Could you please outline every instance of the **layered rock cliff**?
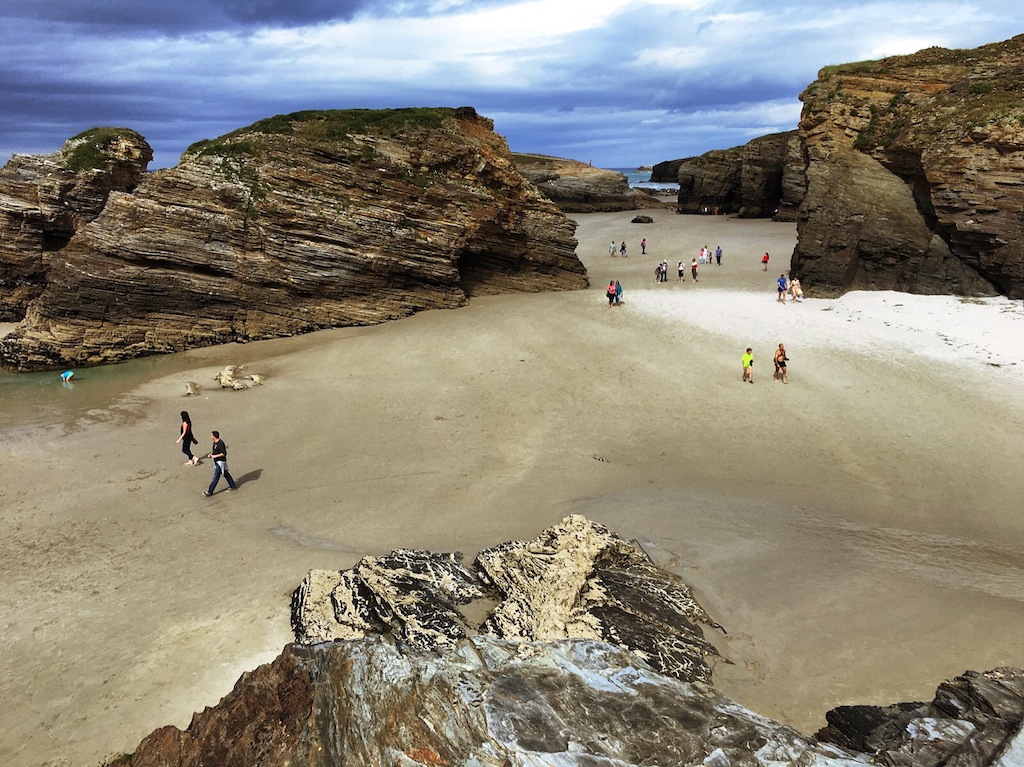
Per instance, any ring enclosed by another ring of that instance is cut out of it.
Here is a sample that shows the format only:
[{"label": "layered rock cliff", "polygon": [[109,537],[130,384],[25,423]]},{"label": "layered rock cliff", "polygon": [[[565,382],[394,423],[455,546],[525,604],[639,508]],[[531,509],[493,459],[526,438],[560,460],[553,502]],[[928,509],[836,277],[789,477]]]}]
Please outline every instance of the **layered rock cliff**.
[{"label": "layered rock cliff", "polygon": [[140,183],[153,156],[151,148],[141,135],[126,128],[96,128],[73,137],[56,153],[41,156],[15,155],[0,171],[0,321],[21,321],[29,304],[43,292],[46,278],[46,256],[65,247],[77,230],[100,214],[111,192],[131,192]]},{"label": "layered rock cliff", "polygon": [[801,96],[804,104],[799,128],[806,158],[807,192],[798,219],[798,241],[791,266],[808,289],[820,295],[855,289],[890,289],[921,293],[1000,294],[1024,299],[1024,130],[1024,35],[1007,41],[969,50],[926,49],[916,54],[826,68]]},{"label": "layered rock cliff", "polygon": [[717,212],[745,217],[775,217],[784,220],[794,220],[796,209],[803,197],[799,176],[794,177],[790,169],[795,158],[799,157],[799,140],[795,130],[756,138],[745,145],[724,150],[714,150],[699,156],[663,162],[653,166],[652,181],[679,183],[678,210],[685,213]]},{"label": "layered rock cliff", "polygon": [[628,210],[656,207],[664,207],[665,203],[654,195],[630,187],[626,176],[618,172],[594,167],[588,164],[573,160],[534,154],[513,153],[516,168],[549,199],[565,212],[574,213],[602,212]]},{"label": "layered rock cliff", "polygon": [[[829,726],[814,738],[741,707],[713,689],[704,659],[710,651],[696,624],[711,622],[681,582],[651,565],[640,550],[583,517],[568,517],[530,542],[508,542],[482,552],[468,568],[459,556],[406,551],[364,560],[347,571],[313,571],[296,591],[292,616],[297,638],[274,662],[245,675],[218,705],[195,715],[186,731],[170,726],[155,731],[115,764],[137,767],[384,765],[501,767],[557,764],[572,767],[661,765],[853,767],[870,763],[927,766],[1018,765],[1024,752],[1024,670],[999,669],[983,674],[969,673],[943,684],[932,702],[881,707],[849,706],[828,713]],[[465,605],[489,598],[488,617],[480,624],[467,619]],[[650,649],[660,645],[691,661],[681,665]]]},{"label": "layered rock cliff", "polygon": [[493,132],[493,122],[467,108],[303,112],[266,119],[222,137],[190,146],[176,167],[151,174],[130,194],[112,192],[99,216],[77,231],[67,246],[45,257],[46,288],[28,307],[24,321],[0,343],[0,363],[21,370],[70,365],[93,365],[201,346],[290,335],[329,327],[378,323],[425,309],[460,307],[470,296],[509,292],[584,288],[588,284],[585,269],[575,255],[574,224],[517,172],[504,139]]}]

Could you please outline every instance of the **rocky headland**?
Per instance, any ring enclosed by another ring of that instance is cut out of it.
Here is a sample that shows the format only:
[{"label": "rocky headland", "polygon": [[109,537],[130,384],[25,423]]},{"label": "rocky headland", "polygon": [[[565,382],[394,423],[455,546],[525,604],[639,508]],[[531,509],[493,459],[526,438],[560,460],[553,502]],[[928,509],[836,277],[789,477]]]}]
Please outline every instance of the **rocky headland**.
[{"label": "rocky headland", "polygon": [[0,322],[21,321],[30,305],[45,289],[48,257],[66,246],[76,232],[100,214],[112,192],[131,192],[139,185],[153,156],[152,149],[141,135],[126,128],[95,128],[69,139],[58,152],[48,155],[15,155],[0,171]]},{"label": "rocky headland", "polygon": [[802,175],[799,164],[799,140],[796,130],[757,138],[742,146],[724,150],[714,150],[699,156],[657,163],[652,170],[652,181],[679,184],[677,211],[683,213],[715,212],[742,217],[774,217],[779,220],[795,220],[795,212],[803,198]]},{"label": "rocky headland", "polygon": [[798,240],[791,267],[818,294],[834,294],[853,289],[879,289],[969,295],[999,294],[1024,299],[1024,140],[1024,35],[1013,39],[968,50],[926,49],[915,54],[825,68],[801,96],[804,103],[799,129],[806,165],[807,190],[798,218]]},{"label": "rocky headland", "polygon": [[[107,171],[106,184],[127,175],[129,181],[77,218],[64,211],[74,200],[67,192],[45,216],[20,200],[34,191],[0,197],[4,242],[27,221],[73,219],[61,241],[38,224],[27,255],[2,253],[5,283],[29,284],[7,314],[22,323],[0,342],[0,364],[15,370],[94,365],[210,345],[292,335],[329,327],[378,323],[426,309],[460,307],[472,296],[511,292],[585,288],[589,280],[575,253],[574,224],[518,172],[504,139],[494,133],[492,122],[470,109],[436,109],[315,111],[273,117],[187,149],[177,166],[144,177]],[[31,162],[18,158],[4,173],[18,179]],[[134,161],[148,157],[143,141],[133,152]],[[69,171],[71,187],[80,181]]]},{"label": "rocky headland", "polygon": [[769,216],[798,223],[798,240],[789,268],[810,295],[834,296],[849,290],[896,290],[914,293],[1024,297],[1024,222],[1019,214],[1024,204],[1024,35],[971,50],[926,49],[915,54],[825,68],[800,97],[804,103],[798,131],[761,137],[743,146],[656,164],[652,180],[679,181],[679,211],[693,214],[708,209],[745,216]]},{"label": "rocky headland", "polygon": [[756,714],[721,695],[711,685],[711,660],[718,655],[699,627],[719,628],[676,577],[653,566],[640,549],[585,518],[573,515],[529,542],[511,541],[481,552],[470,567],[460,555],[401,550],[384,557],[367,557],[345,571],[311,571],[292,597],[292,621],[296,639],[275,661],[246,674],[217,706],[196,714],[188,728],[161,727],[115,763],[139,767],[180,767],[217,764],[302,765],[375,764],[432,765],[635,765],[656,764],[728,766],[790,764],[851,767],[873,762],[895,765],[1014,765],[1024,754],[1024,671],[1013,668],[966,674],[941,685],[933,701],[885,706],[846,706],[828,713],[828,726],[813,737]]},{"label": "rocky headland", "polygon": [[627,177],[619,172],[594,167],[589,164],[574,160],[534,154],[514,153],[513,157],[518,170],[546,197],[567,213],[603,212],[665,207],[665,200],[642,190],[630,188]]}]

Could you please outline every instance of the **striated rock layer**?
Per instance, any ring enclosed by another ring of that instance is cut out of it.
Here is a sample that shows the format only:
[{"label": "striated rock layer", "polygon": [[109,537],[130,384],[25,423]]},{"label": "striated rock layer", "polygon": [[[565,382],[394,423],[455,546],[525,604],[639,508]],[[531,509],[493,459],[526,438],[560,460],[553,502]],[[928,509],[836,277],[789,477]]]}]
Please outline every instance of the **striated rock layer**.
[{"label": "striated rock layer", "polygon": [[138,187],[153,156],[150,147],[142,136],[126,128],[96,128],[73,137],[57,153],[41,156],[15,155],[0,171],[0,321],[19,321],[24,317],[29,304],[43,292],[46,279],[46,255],[63,248],[80,228],[97,217],[103,209],[111,192],[128,192]]},{"label": "striated rock layer", "polygon": [[514,153],[513,157],[518,170],[546,196],[565,212],[574,213],[605,212],[660,207],[665,207],[665,202],[641,190],[630,189],[627,177],[619,172],[594,167],[582,162],[543,155]]},{"label": "striated rock layer", "polygon": [[153,172],[130,194],[112,192],[100,215],[78,231],[66,247],[46,258],[46,289],[29,305],[23,322],[0,343],[0,364],[21,370],[70,365],[93,365],[207,345],[291,335],[329,327],[378,323],[425,309],[458,307],[472,296],[509,292],[584,288],[588,283],[584,268],[575,255],[574,224],[516,171],[505,141],[493,132],[493,122],[467,108],[304,112],[266,119],[220,138],[192,145],[175,168]]},{"label": "striated rock layer", "polygon": [[[711,623],[678,579],[653,567],[640,550],[583,517],[568,517],[530,542],[506,542],[480,553],[471,569],[457,556],[405,550],[365,559],[346,572],[312,571],[293,597],[293,621],[298,639],[273,662],[244,675],[218,705],[195,715],[186,731],[170,726],[156,730],[116,764],[137,767],[399,765],[493,767],[560,765],[571,767],[663,765],[852,767],[872,763],[926,767],[944,765],[1013,767],[1024,757],[1024,671],[1014,668],[967,674],[942,684],[932,703],[899,704],[891,707],[846,706],[828,713],[829,726],[813,738],[738,705],[710,688],[701,657],[709,651],[703,640],[690,642],[690,664],[664,663],[665,655],[650,648],[701,634],[690,621]],[[474,634],[462,607],[489,594],[496,604]]]},{"label": "striated rock layer", "polygon": [[756,138],[742,146],[724,150],[714,150],[695,157],[663,162],[654,166],[652,181],[677,182],[679,186],[677,211],[685,213],[717,212],[745,217],[775,217],[781,220],[795,220],[795,212],[803,198],[800,178],[792,175],[793,160],[799,158],[799,139],[795,130]]},{"label": "striated rock layer", "polygon": [[798,219],[798,242],[791,265],[807,288],[819,294],[833,294],[852,289],[889,289],[920,293],[999,294],[1024,299],[1024,120],[1024,35],[1012,39],[970,50],[927,49],[912,55],[826,68],[801,96],[804,105],[799,129],[805,152],[807,192]]}]

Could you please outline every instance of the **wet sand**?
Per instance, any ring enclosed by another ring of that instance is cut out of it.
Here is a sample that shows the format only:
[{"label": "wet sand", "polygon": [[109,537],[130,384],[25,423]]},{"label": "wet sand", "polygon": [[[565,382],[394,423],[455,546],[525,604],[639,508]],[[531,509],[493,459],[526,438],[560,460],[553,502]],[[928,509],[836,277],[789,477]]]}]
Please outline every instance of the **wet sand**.
[{"label": "wet sand", "polygon": [[[630,225],[631,213],[580,215],[579,249],[594,286],[589,291],[477,299],[461,310],[428,312],[388,325],[189,353],[135,387],[80,410],[58,410],[53,425],[3,431],[4,480],[0,485],[0,609],[6,641],[0,677],[5,726],[0,731],[0,764],[86,765],[125,750],[161,724],[187,725],[193,711],[215,704],[241,672],[273,658],[289,639],[288,597],[309,568],[341,567],[400,546],[473,552],[502,540],[531,537],[568,513],[582,513],[641,543],[656,561],[682,575],[729,634],[708,633],[732,664],[716,667],[716,685],[742,704],[807,731],[815,731],[832,705],[930,698],[938,681],[968,669],[1024,664],[1024,520],[1018,509],[1023,492],[1024,412],[1020,368],[999,357],[1007,330],[997,320],[1019,316],[1021,302],[981,306],[895,295],[778,307],[773,286],[796,239],[793,225],[652,212],[654,225]],[[202,498],[212,466],[186,467],[175,441],[180,409],[189,410],[205,449],[210,429],[221,430],[240,491]],[[243,357],[266,385],[239,393],[208,388],[196,397],[182,397],[186,380],[211,386],[214,373]],[[705,244],[725,249],[722,267],[703,266],[698,283],[675,281],[675,263]],[[977,311],[979,320],[951,316],[948,345],[909,320],[929,311]],[[771,351],[783,341],[791,356],[789,385],[771,381]],[[961,344],[953,327],[980,323],[997,339]],[[739,358],[747,345],[755,348],[755,385],[741,384]],[[602,289],[614,277],[625,284],[625,305],[607,309]],[[655,285],[653,267],[662,257],[670,262],[670,283]],[[607,257],[612,240],[628,240],[629,259]],[[90,372],[81,371],[74,394],[88,388]],[[773,254],[767,274],[759,266],[765,249]],[[921,350],[903,343],[917,332]]]}]

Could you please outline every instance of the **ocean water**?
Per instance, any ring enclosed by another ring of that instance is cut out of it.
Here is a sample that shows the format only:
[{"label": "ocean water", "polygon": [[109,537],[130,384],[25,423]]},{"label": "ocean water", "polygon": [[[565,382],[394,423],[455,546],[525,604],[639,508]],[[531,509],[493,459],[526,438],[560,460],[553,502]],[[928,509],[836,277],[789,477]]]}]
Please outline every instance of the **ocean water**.
[{"label": "ocean water", "polygon": [[77,370],[70,384],[62,382],[59,370],[30,373],[15,373],[0,369],[0,445],[7,438],[41,428],[57,427],[67,429],[113,407],[135,388],[153,378],[186,370],[193,366],[182,353],[154,357],[117,364]]},{"label": "ocean water", "polygon": [[678,191],[678,183],[650,182],[651,173],[648,171],[639,171],[634,168],[607,168],[611,170],[621,173],[627,177],[630,188],[636,188],[654,190]]}]

